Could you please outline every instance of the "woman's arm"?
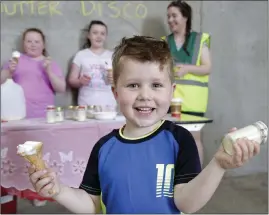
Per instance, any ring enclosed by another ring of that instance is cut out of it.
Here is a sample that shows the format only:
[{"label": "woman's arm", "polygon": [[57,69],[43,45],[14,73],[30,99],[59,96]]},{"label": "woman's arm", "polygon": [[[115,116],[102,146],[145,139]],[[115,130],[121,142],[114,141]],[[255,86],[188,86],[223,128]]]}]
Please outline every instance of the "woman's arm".
[{"label": "woman's arm", "polygon": [[12,76],[8,69],[3,69],[1,72],[1,84],[3,84],[7,79],[12,77]]},{"label": "woman's arm", "polygon": [[54,91],[57,92],[61,93],[65,92],[66,88],[66,83],[62,73],[62,71],[58,65],[54,62],[52,62],[50,57],[47,57],[45,60],[44,64],[45,70],[47,74]]},{"label": "woman's arm", "polygon": [[78,88],[80,88],[82,85],[79,79],[80,73],[80,69],[74,62],[71,66],[71,69],[70,74],[68,78],[68,83],[69,83],[71,87]]},{"label": "woman's arm", "polygon": [[12,59],[8,61],[3,65],[1,73],[1,84],[5,82],[8,78],[12,78],[13,74],[15,71],[17,67],[18,62],[13,59]]},{"label": "woman's arm", "polygon": [[66,88],[66,84],[65,80],[61,77],[59,77],[55,74],[51,68],[49,70],[48,68],[47,74],[51,84],[55,92],[57,92],[61,93],[65,92]]},{"label": "woman's arm", "polygon": [[191,65],[187,65],[187,69],[189,73],[202,76],[207,75],[209,75],[211,71],[211,66],[212,66],[211,62],[211,58],[209,48],[207,46],[203,46],[201,53],[201,65],[199,66]]},{"label": "woman's arm", "polygon": [[176,66],[179,68],[179,69],[177,73],[179,74],[177,76],[181,77],[188,73],[194,74],[195,75],[202,76],[209,75],[211,72],[211,65],[212,67],[211,61],[211,57],[210,52],[208,47],[204,45],[201,52],[201,64],[200,66],[192,65],[180,64]]}]

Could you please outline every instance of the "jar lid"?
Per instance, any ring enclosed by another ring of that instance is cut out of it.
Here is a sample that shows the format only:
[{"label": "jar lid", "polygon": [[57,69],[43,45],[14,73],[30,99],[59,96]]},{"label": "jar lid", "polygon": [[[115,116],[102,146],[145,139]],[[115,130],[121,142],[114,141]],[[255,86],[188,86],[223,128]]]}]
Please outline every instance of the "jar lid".
[{"label": "jar lid", "polygon": [[49,106],[48,105],[47,110],[55,110],[55,107],[53,106]]},{"label": "jar lid", "polygon": [[257,127],[258,127],[261,134],[262,142],[261,144],[265,144],[267,142],[268,134],[268,128],[264,122],[260,121],[257,122],[253,124]]}]

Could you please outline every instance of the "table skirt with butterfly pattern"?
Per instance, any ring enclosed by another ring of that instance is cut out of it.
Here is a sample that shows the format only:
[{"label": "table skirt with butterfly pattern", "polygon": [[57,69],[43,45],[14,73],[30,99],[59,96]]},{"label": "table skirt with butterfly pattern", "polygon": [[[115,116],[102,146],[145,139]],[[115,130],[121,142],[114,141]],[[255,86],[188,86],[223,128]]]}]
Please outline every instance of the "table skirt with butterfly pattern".
[{"label": "table skirt with butterfly pattern", "polygon": [[5,188],[12,188],[17,191],[28,190],[34,190],[29,180],[27,167],[30,165],[24,159],[16,154],[17,145],[22,144],[26,141],[38,141],[43,142],[43,158],[47,164],[48,167],[54,169],[62,183],[75,188],[79,187],[92,149],[94,145],[100,138],[114,129],[122,126],[125,122],[125,118],[117,118],[114,120],[101,121],[93,120],[88,120],[85,122],[67,121],[54,124],[49,124],[45,122],[45,119],[27,119],[19,121],[7,122],[1,124],[1,186]]},{"label": "table skirt with butterfly pattern", "polygon": [[[29,180],[28,173],[28,168],[29,164],[21,157],[16,154],[17,145],[22,144],[26,141],[38,141],[43,142],[43,158],[46,162],[48,167],[54,169],[62,183],[75,188],[79,187],[92,149],[95,143],[102,137],[114,129],[119,128],[125,124],[125,117],[119,116],[114,120],[108,120],[102,121],[92,120],[88,120],[84,122],[66,121],[60,123],[50,124],[46,123],[45,119],[28,119],[17,121],[1,123],[1,186],[8,189],[9,194],[17,195],[17,196],[30,199],[38,199],[42,200],[44,199],[33,192],[33,188]],[[205,118],[182,114],[181,120],[176,120],[167,115],[166,119],[174,121],[192,132],[196,141],[200,143],[200,131],[206,123],[212,122],[212,120]]]}]

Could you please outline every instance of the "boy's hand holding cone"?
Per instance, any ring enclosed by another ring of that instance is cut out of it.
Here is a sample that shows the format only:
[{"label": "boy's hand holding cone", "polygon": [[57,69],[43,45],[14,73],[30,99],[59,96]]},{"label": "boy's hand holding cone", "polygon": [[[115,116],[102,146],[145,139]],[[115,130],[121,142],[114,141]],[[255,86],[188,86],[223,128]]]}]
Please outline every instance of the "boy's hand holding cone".
[{"label": "boy's hand holding cone", "polygon": [[[31,165],[29,169],[30,177],[32,183],[37,192],[40,192],[37,189],[36,183],[43,180],[48,181],[48,178],[51,178],[51,173],[48,172],[47,168],[43,159],[43,155],[42,151],[43,143],[41,142],[28,141],[23,144],[18,145],[17,148],[17,154],[21,156],[28,161]],[[47,191],[50,196],[48,197],[50,197],[56,194],[53,188],[55,186],[49,186],[50,189]],[[32,180],[32,175],[36,174],[34,173],[40,173],[40,177],[35,181]]]}]

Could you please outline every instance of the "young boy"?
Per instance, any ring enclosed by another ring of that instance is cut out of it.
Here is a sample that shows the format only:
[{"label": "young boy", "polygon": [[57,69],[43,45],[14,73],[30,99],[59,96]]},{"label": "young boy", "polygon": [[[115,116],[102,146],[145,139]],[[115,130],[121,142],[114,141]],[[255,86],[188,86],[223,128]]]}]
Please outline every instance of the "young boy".
[{"label": "young boy", "polygon": [[[194,139],[189,131],[169,121],[163,120],[169,107],[174,88],[172,68],[172,59],[166,42],[143,36],[135,36],[128,39],[123,39],[115,49],[113,58],[114,94],[122,113],[126,118],[126,123],[124,127],[114,130],[99,140],[92,150],[82,182],[79,189],[70,188],[58,182],[56,174],[50,170],[44,171],[35,171],[34,166],[29,170],[31,182],[38,193],[45,197],[51,197],[74,213],[100,213],[101,194],[107,213],[130,213],[143,214],[156,213],[169,214],[182,212],[187,213],[194,213],[203,207],[213,195],[227,169],[239,167],[253,156],[259,153],[259,145],[246,139],[238,140],[234,147],[235,152],[233,156],[226,154],[221,147],[206,168],[202,172],[196,145]],[[47,173],[50,173],[47,177],[39,179]]]}]

